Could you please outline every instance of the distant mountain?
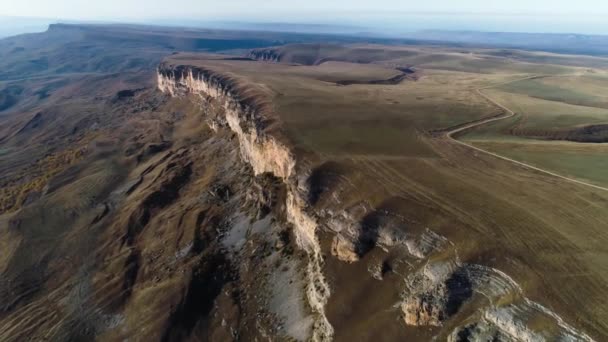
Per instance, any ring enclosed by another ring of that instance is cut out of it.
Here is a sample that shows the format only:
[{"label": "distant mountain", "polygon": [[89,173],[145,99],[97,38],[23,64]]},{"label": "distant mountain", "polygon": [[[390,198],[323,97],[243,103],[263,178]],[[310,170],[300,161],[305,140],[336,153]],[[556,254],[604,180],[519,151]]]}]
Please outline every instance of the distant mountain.
[{"label": "distant mountain", "polygon": [[[385,28],[381,29],[382,25],[377,23],[373,24],[359,25],[315,23],[299,23],[227,21],[187,21],[155,20],[154,25],[176,26],[212,29],[263,32],[275,32],[305,34],[321,34],[356,37],[369,41],[375,39],[377,43],[418,43],[423,42],[466,47],[487,47],[510,48],[561,53],[593,55],[608,55],[608,35],[600,35],[569,33],[536,33],[514,32],[501,32],[466,30],[426,30],[405,32],[400,28]],[[423,25],[416,22],[416,26]]]},{"label": "distant mountain", "polygon": [[[116,27],[129,27],[148,37],[150,32],[168,29],[213,36],[233,35],[236,31],[240,37],[249,35],[248,39],[254,37],[262,40],[247,48],[272,45],[280,45],[286,42],[309,42],[328,41],[344,43],[363,42],[385,44],[436,44],[465,47],[491,47],[543,51],[559,53],[608,56],[608,35],[600,35],[565,33],[532,33],[510,32],[493,32],[458,30],[425,30],[409,33],[405,33],[394,30],[379,30],[369,27],[352,25],[296,23],[242,22],[236,21],[156,20],[145,25],[131,24],[110,25]],[[55,19],[10,17],[0,16],[0,38],[26,33],[44,32],[50,25],[59,22]],[[62,20],[61,23],[74,24],[94,24],[98,27],[110,23],[100,22],[79,22]],[[236,38],[230,36],[230,41]]]},{"label": "distant mountain", "polygon": [[410,38],[476,45],[534,50],[538,50],[561,53],[583,54],[594,55],[608,55],[608,35],[593,35],[562,33],[525,33],[503,32],[459,31],[431,30],[426,30],[406,35]]},{"label": "distant mountain", "polygon": [[0,16],[0,38],[21,34],[26,33],[42,32],[46,30],[51,23],[56,22],[54,19],[38,18],[9,17],[5,16]]},{"label": "distant mountain", "polygon": [[179,26],[186,26],[202,28],[210,28],[230,30],[262,31],[273,32],[307,33],[320,34],[358,34],[361,32],[372,30],[370,27],[343,24],[307,23],[268,22],[228,21],[209,21],[187,20],[155,20],[149,23],[156,25]]}]

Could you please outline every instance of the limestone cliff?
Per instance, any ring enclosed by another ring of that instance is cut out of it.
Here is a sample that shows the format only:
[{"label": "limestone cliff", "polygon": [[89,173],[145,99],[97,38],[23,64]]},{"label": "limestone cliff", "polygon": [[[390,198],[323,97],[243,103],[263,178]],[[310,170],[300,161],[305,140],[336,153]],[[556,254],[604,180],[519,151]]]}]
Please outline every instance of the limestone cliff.
[{"label": "limestone cliff", "polygon": [[313,340],[327,340],[332,338],[333,330],[324,314],[324,307],[330,294],[329,288],[321,271],[322,256],[316,235],[317,223],[314,217],[307,212],[304,199],[307,191],[298,181],[294,171],[296,160],[289,148],[275,137],[266,133],[261,124],[264,120],[264,107],[254,100],[244,101],[235,81],[222,75],[203,68],[189,67],[172,67],[161,65],[158,71],[158,86],[160,90],[174,96],[189,94],[209,99],[219,106],[224,115],[214,126],[224,123],[238,138],[242,159],[250,164],[256,175],[269,173],[283,181],[287,189],[285,212],[287,220],[293,227],[293,232],[299,247],[306,252],[309,259],[306,268],[308,283],[305,291],[314,321],[311,336]]}]

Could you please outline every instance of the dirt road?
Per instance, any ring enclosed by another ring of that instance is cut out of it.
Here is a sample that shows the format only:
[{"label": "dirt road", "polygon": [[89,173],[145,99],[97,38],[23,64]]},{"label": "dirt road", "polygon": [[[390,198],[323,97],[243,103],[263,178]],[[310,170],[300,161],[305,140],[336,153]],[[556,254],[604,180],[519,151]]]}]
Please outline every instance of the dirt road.
[{"label": "dirt road", "polygon": [[599,186],[575,179],[571,178],[537,167],[488,151],[464,142],[453,137],[457,133],[476,127],[493,122],[510,118],[517,114],[507,107],[501,104],[483,92],[484,87],[476,90],[478,94],[486,99],[493,104],[504,110],[506,114],[494,117],[464,125],[449,131],[445,135],[454,142],[472,149],[516,164],[530,169],[575,183],[594,188],[599,190],[608,191],[608,188]]}]

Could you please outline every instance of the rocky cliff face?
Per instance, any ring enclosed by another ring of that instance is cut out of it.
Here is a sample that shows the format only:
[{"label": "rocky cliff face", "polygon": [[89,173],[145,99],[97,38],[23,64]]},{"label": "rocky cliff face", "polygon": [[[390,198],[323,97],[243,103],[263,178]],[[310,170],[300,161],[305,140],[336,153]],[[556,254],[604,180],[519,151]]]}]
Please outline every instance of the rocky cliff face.
[{"label": "rocky cliff face", "polygon": [[313,319],[311,338],[315,340],[327,340],[332,338],[333,330],[323,312],[330,291],[321,271],[322,260],[319,243],[316,236],[317,222],[307,211],[304,199],[308,190],[298,182],[294,169],[296,161],[289,148],[274,137],[265,133],[260,123],[263,121],[263,108],[253,103],[242,103],[242,95],[238,93],[234,82],[208,70],[197,68],[177,68],[173,69],[161,66],[158,73],[158,86],[161,91],[174,95],[191,94],[212,100],[224,115],[214,120],[212,127],[224,126],[234,132],[238,140],[242,159],[251,165],[256,176],[267,173],[282,180],[287,190],[285,209],[286,221],[291,224],[298,247],[305,251],[308,259],[305,269],[307,281],[305,292]]},{"label": "rocky cliff face", "polygon": [[[295,339],[330,340],[334,337],[334,329],[327,318],[326,309],[331,291],[323,271],[324,267],[323,253],[330,253],[339,261],[348,264],[359,263],[376,248],[400,258],[395,264],[385,262],[368,269],[371,278],[382,282],[385,275],[392,273],[401,275],[393,284],[401,290],[400,301],[393,306],[399,309],[394,318],[400,317],[404,326],[434,328],[437,336],[453,341],[495,340],[500,341],[593,341],[590,337],[578,331],[550,310],[526,298],[518,284],[505,274],[491,267],[460,261],[456,247],[448,239],[428,229],[418,234],[404,233],[404,218],[383,209],[375,209],[364,203],[346,210],[311,209],[318,199],[317,189],[310,185],[324,180],[312,170],[302,170],[303,175],[298,175],[297,160],[289,145],[276,136],[265,131],[265,115],[271,115],[261,100],[251,99],[235,80],[200,67],[163,65],[158,69],[158,86],[161,91],[176,96],[190,95],[201,99],[202,108],[215,107],[207,122],[215,131],[230,130],[238,141],[241,159],[250,165],[256,176],[268,174],[280,181],[286,190],[285,196],[281,197],[285,224],[290,226],[297,246],[304,257],[300,267],[305,284],[302,295],[306,300],[307,314],[296,321],[290,320],[287,314],[283,319],[290,336]],[[323,252],[319,238],[319,234],[329,234],[334,237]],[[279,57],[262,55],[255,57],[276,61]],[[335,202],[340,203],[339,193],[333,193]],[[398,268],[397,264],[406,264],[405,269]]]}]

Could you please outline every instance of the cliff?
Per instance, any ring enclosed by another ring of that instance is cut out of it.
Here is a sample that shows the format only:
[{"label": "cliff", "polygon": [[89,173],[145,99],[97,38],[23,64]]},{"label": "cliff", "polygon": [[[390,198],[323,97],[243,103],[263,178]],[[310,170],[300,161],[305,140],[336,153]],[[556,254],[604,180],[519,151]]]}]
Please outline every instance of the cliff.
[{"label": "cliff", "polygon": [[[298,161],[287,140],[277,131],[269,131],[264,123],[275,115],[267,99],[253,87],[231,76],[198,66],[172,65],[164,62],[158,69],[158,89],[173,96],[195,96],[202,100],[202,108],[215,107],[208,124],[215,130],[228,129],[238,138],[241,158],[249,164],[256,175],[269,174],[279,179],[287,189],[283,205],[286,222],[290,225],[299,249],[305,252],[306,258],[304,269],[306,284],[304,292],[310,312],[310,331],[303,334],[316,341],[333,339],[334,330],[325,313],[330,296],[330,286],[325,278],[322,245],[319,236],[323,234],[334,235],[328,252],[341,262],[348,264],[359,263],[376,248],[398,255],[399,262],[392,263],[386,262],[369,267],[370,279],[381,280],[390,273],[402,275],[391,280],[397,288],[402,288],[399,302],[395,304],[404,325],[415,327],[425,326],[438,329],[435,336],[441,336],[451,341],[460,341],[463,336],[473,339],[520,340],[532,341],[561,340],[593,341],[590,337],[578,331],[549,309],[525,297],[522,288],[510,277],[497,269],[460,260],[456,246],[445,237],[427,229],[420,234],[404,233],[404,219],[386,209],[374,208],[365,203],[355,207],[338,209],[320,208],[314,204],[318,189],[312,187],[317,170],[297,170]],[[476,312],[466,319],[459,316],[462,312]],[[535,327],[532,323],[536,320],[543,321],[544,327]],[[259,56],[269,60],[278,60],[279,56]],[[334,203],[340,203],[339,194],[333,193]],[[401,264],[409,265],[402,270],[393,269]]]},{"label": "cliff", "polygon": [[329,288],[321,271],[322,260],[319,243],[316,236],[317,224],[316,219],[307,212],[305,202],[307,191],[306,187],[299,183],[294,172],[296,160],[289,147],[274,136],[267,134],[264,130],[265,115],[269,115],[268,108],[258,95],[250,95],[254,91],[240,86],[237,81],[229,77],[204,68],[179,66],[171,68],[164,64],[158,68],[158,86],[160,90],[173,96],[188,94],[209,98],[217,103],[225,116],[213,122],[212,127],[227,126],[238,138],[242,159],[250,164],[255,175],[269,173],[282,180],[287,189],[285,212],[287,220],[292,226],[297,245],[307,253],[309,259],[306,268],[308,282],[305,292],[314,316],[312,340],[324,340],[331,339],[333,331],[324,313],[324,306],[329,296]]}]

